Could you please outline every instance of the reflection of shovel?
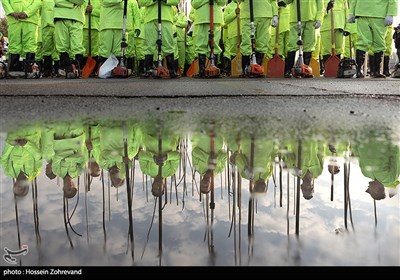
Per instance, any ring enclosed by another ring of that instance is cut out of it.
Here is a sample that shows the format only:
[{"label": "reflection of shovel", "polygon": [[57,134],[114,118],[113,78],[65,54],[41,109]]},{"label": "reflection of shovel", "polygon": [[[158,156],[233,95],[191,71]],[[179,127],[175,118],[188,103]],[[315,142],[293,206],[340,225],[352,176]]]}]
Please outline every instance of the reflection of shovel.
[{"label": "reflection of shovel", "polygon": [[339,66],[340,60],[335,54],[335,41],[334,26],[334,22],[333,7],[330,11],[331,15],[331,36],[332,48],[332,52],[331,56],[327,59],[324,65],[325,71],[324,76],[327,77],[336,78]]},{"label": "reflection of shovel", "polygon": [[242,73],[242,58],[240,50],[241,37],[240,30],[240,1],[238,0],[237,3],[237,7],[235,11],[236,15],[237,23],[237,50],[236,55],[231,61],[231,76],[234,77],[239,77]]},{"label": "reflection of shovel", "polygon": [[273,58],[268,61],[267,73],[267,77],[270,78],[283,78],[284,76],[285,65],[285,61],[280,57],[278,52],[279,44],[279,22],[278,25],[274,28],[276,29],[275,46],[275,53],[273,57]]},{"label": "reflection of shovel", "polygon": [[[82,70],[82,75],[81,73],[82,78],[88,78],[93,72],[95,68],[96,64],[96,60],[92,57],[91,51],[91,40],[92,42],[91,33],[91,11],[88,16],[88,45],[89,43],[88,57],[85,65]],[[91,5],[89,0],[87,5]]]}]

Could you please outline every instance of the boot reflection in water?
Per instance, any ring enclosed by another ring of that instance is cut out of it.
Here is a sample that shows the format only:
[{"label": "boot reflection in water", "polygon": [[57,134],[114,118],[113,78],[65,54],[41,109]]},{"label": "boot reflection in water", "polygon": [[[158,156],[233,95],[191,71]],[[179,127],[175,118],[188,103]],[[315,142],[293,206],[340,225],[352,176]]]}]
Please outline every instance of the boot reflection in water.
[{"label": "boot reflection in water", "polygon": [[311,172],[309,171],[308,170],[302,179],[301,189],[303,194],[303,197],[307,200],[311,200],[309,199],[313,198],[314,188],[313,176]]},{"label": "boot reflection in water", "polygon": [[161,197],[164,193],[164,185],[163,180],[160,176],[156,176],[152,184],[152,192],[153,196],[157,197]]}]

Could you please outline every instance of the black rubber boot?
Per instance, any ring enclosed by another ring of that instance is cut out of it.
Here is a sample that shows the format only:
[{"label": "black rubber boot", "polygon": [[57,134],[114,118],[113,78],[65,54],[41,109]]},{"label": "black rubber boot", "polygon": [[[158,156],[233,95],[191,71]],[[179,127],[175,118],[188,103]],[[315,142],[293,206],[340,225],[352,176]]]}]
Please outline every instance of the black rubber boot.
[{"label": "black rubber boot", "polygon": [[374,54],[371,55],[368,55],[368,64],[369,68],[368,66],[369,73],[371,77],[374,75],[375,71],[374,55]]},{"label": "black rubber boot", "polygon": [[151,75],[151,70],[154,69],[153,59],[153,55],[145,55],[144,66],[144,71],[143,75],[140,76],[143,78],[149,78]]},{"label": "black rubber boot", "polygon": [[206,55],[204,54],[199,54],[198,57],[199,66],[199,70],[198,77],[200,78],[204,78],[205,76],[205,69],[206,59]]},{"label": "black rubber boot", "polygon": [[365,51],[359,50],[357,50],[356,53],[356,77],[359,78],[364,78],[364,74],[363,74],[362,70],[365,60]]},{"label": "black rubber boot", "polygon": [[256,60],[257,64],[261,66],[262,66],[264,57],[264,54],[263,53],[255,52]]},{"label": "black rubber boot", "polygon": [[20,62],[19,64],[20,56],[19,54],[10,54],[9,58],[8,67],[8,72],[17,71],[21,71],[20,66],[19,68]]},{"label": "black rubber boot", "polygon": [[140,59],[142,60],[139,60],[138,72],[138,76],[140,76],[144,74],[144,59]]},{"label": "black rubber boot", "polygon": [[374,73],[373,78],[386,78],[386,76],[385,75],[381,73],[381,65],[383,58],[383,52],[378,52],[380,53],[374,53],[374,69],[375,69]]},{"label": "black rubber boot", "polygon": [[291,78],[292,76],[292,69],[294,65],[296,53],[295,51],[291,51],[293,52],[288,52],[287,57],[285,59],[285,72],[284,77],[287,78]]},{"label": "black rubber boot", "polygon": [[221,73],[227,76],[230,76],[231,74],[231,62],[230,58],[223,56],[222,57],[222,61],[221,65],[222,65]]},{"label": "black rubber boot", "polygon": [[310,63],[312,56],[312,52],[304,52],[303,55],[304,60],[304,64],[308,65],[309,67]]},{"label": "black rubber boot", "polygon": [[383,73],[386,77],[390,77],[391,75],[390,71],[389,70],[389,63],[390,57],[388,56],[384,56],[383,69]]},{"label": "black rubber boot", "polygon": [[25,78],[30,79],[36,79],[40,78],[41,74],[40,67],[41,67],[35,60],[35,53],[26,53],[26,56],[24,62],[24,66]]},{"label": "black rubber boot", "polygon": [[135,70],[134,72],[135,68],[134,70],[135,61],[134,57],[128,57],[126,60],[126,66],[128,69],[128,76],[135,75]]},{"label": "black rubber boot", "polygon": [[170,78],[177,78],[178,76],[178,75],[175,69],[175,63],[174,54],[168,54],[170,55],[166,55],[166,57],[167,67],[169,72]]},{"label": "black rubber boot", "polygon": [[83,54],[76,54],[75,56],[75,60],[78,62],[79,66],[79,71],[80,73],[83,68],[85,64],[85,63],[84,59]]},{"label": "black rubber boot", "polygon": [[249,72],[251,71],[245,69],[248,69],[250,66],[250,56],[246,56],[242,55],[242,74],[239,76],[244,77],[248,77],[250,73]]},{"label": "black rubber boot", "polygon": [[42,77],[52,77],[53,67],[53,61],[51,56],[44,56],[43,58],[43,62],[42,73],[43,71]]}]

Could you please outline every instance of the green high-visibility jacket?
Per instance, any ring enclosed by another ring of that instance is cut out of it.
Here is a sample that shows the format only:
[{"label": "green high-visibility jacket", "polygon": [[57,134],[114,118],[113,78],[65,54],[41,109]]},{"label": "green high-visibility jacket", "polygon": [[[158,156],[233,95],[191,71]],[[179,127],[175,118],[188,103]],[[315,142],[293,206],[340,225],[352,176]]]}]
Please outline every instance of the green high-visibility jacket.
[{"label": "green high-visibility jacket", "polygon": [[[90,14],[91,18],[91,29],[95,30],[99,30],[100,16],[100,6],[101,8],[100,1],[102,0],[90,0],[90,4],[92,5],[92,13]],[[85,12],[85,21],[84,28],[88,28],[89,26],[88,22],[89,20],[89,14],[86,14]]]},{"label": "green high-visibility jacket", "polygon": [[350,0],[350,9],[349,14],[352,15],[362,17],[384,18],[389,15],[390,16],[397,16],[398,5],[398,1],[396,0]]},{"label": "green high-visibility jacket", "polygon": [[50,27],[54,27],[54,4],[55,6],[54,0],[42,0],[42,6],[40,11],[41,23],[41,28],[44,28],[50,26]]},{"label": "green high-visibility jacket", "polygon": [[[101,2],[99,20],[100,21],[99,26],[99,30],[112,29],[121,29],[122,32],[123,24],[123,18],[124,0],[100,0]],[[127,27],[126,25],[127,30],[132,30],[132,22],[134,22],[134,25],[139,26],[140,24],[140,17],[136,16],[134,19],[132,12],[135,8],[133,6],[137,6],[137,2],[134,0],[128,0],[127,15]]]},{"label": "green high-visibility jacket", "polygon": [[2,4],[6,15],[9,15],[10,13],[17,12],[24,12],[26,13],[28,17],[24,19],[18,19],[18,20],[11,16],[6,17],[9,24],[22,21],[23,22],[30,22],[35,24],[38,25],[39,23],[40,18],[39,11],[42,5],[42,4],[41,0],[2,0]]},{"label": "green high-visibility jacket", "polygon": [[[196,9],[195,10],[194,12],[195,14],[195,20],[192,20],[197,24],[211,23],[210,22],[210,9],[209,0],[192,0],[191,5],[192,3],[192,8]],[[223,22],[222,8],[225,4],[225,0],[214,0],[213,7],[213,12],[214,24],[222,24]]]},{"label": "green high-visibility jacket", "polygon": [[[5,175],[14,178],[18,176],[21,171],[26,175],[30,182],[40,174],[42,167],[42,161],[41,144],[40,140],[41,134],[40,128],[36,126],[32,126],[11,131],[7,134],[6,141],[0,160],[0,165],[2,166]],[[17,145],[15,141],[18,139],[24,139],[28,142],[23,146]]]},{"label": "green high-visibility jacket", "polygon": [[[301,0],[300,3],[301,20],[302,22],[309,21],[314,21],[318,20],[322,22],[323,18],[324,12],[326,12],[326,7],[323,6],[323,0]],[[290,23],[293,23],[298,22],[297,13],[297,0],[285,0],[284,2],[288,3],[288,4],[292,3],[290,6]]]},{"label": "green high-visibility jacket", "polygon": [[[348,13],[348,7],[347,0],[335,0],[334,3],[334,7],[332,8],[333,12],[334,22],[334,28],[337,29],[342,29],[344,30],[347,23]],[[324,0],[324,18],[320,30],[321,31],[331,30],[331,11],[328,12],[330,13],[326,13],[326,8],[330,0]]]},{"label": "green high-visibility jacket", "polygon": [[236,12],[237,6],[237,2],[238,1],[234,0],[233,1],[226,5],[223,15],[224,17],[224,23],[227,27],[227,38],[233,38],[237,36],[238,36],[238,25]]},{"label": "green high-visibility jacket", "polygon": [[[140,7],[146,7],[144,15],[144,23],[147,23],[153,21],[157,21],[158,19],[158,3],[157,1],[149,0],[138,0],[138,3]],[[161,6],[161,20],[164,21],[168,21],[172,23],[174,22],[174,11],[171,7],[178,5],[179,1],[180,0],[166,0],[166,2],[162,1]]]},{"label": "green high-visibility jacket", "polygon": [[[276,0],[253,0],[253,12],[254,18],[271,18],[275,15],[278,15],[278,8]],[[250,19],[250,0],[242,0],[240,3],[240,18],[243,19]]]},{"label": "green high-visibility jacket", "polygon": [[69,19],[77,21],[82,23],[83,25],[85,22],[85,11],[87,4],[87,0],[54,0],[55,4],[54,11],[54,18],[67,19]]}]

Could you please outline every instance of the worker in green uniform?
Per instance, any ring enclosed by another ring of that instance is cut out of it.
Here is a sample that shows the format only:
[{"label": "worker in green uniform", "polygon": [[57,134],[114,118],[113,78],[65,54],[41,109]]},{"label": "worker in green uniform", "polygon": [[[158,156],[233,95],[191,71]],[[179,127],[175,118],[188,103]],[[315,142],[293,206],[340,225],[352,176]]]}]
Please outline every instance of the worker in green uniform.
[{"label": "worker in green uniform", "polygon": [[223,12],[224,26],[223,32],[224,32],[226,38],[224,41],[224,51],[223,56],[221,61],[222,67],[229,77],[231,73],[231,61],[238,53],[238,18],[237,20],[239,10],[237,10],[238,7],[237,0],[228,0]]},{"label": "worker in green uniform", "polygon": [[382,62],[385,49],[385,37],[387,30],[387,26],[391,26],[393,23],[393,17],[397,15],[397,0],[373,0],[369,1],[355,0],[351,0],[349,13],[348,22],[352,23],[357,22],[357,28],[356,56],[357,70],[357,78],[363,78],[364,76],[361,69],[365,59],[365,54],[371,49],[374,55],[373,64],[374,71],[371,76],[375,78],[382,78],[386,77],[381,72],[380,66]]},{"label": "worker in green uniform", "polygon": [[143,77],[147,78],[150,77],[150,71],[153,65],[153,56],[158,53],[158,47],[157,43],[158,37],[158,1],[161,1],[161,44],[162,56],[166,58],[167,66],[171,78],[176,78],[178,75],[175,70],[175,61],[174,54],[175,50],[174,37],[174,11],[173,7],[179,4],[179,0],[138,0],[139,7],[146,7],[143,14],[144,28],[146,36],[145,41],[145,56],[144,67],[146,72]]},{"label": "worker in green uniform", "polygon": [[[271,26],[276,27],[278,24],[278,8],[276,0],[252,0],[253,4],[254,25],[255,45],[255,51],[256,61],[258,65],[262,65],[265,54],[267,54],[271,31]],[[240,11],[241,43],[240,48],[242,56],[242,70],[244,75],[245,68],[250,65],[250,56],[252,53],[251,26],[250,9],[249,0],[240,1]]]},{"label": "worker in green uniform", "polygon": [[183,11],[182,11],[178,9],[178,11],[175,17],[176,18],[175,22],[177,38],[178,56],[178,63],[176,63],[176,68],[180,69],[180,72],[183,73],[185,65],[186,45],[186,29],[189,23],[188,22],[188,18]]},{"label": "worker in green uniform", "polygon": [[212,3],[213,9],[213,36],[214,46],[213,44],[214,62],[217,66],[218,56],[221,54],[222,50],[219,45],[221,38],[221,27],[223,20],[222,8],[225,3],[225,0],[192,0],[192,9],[194,9],[194,18],[193,41],[195,48],[195,53],[197,54],[199,65],[199,72],[198,77],[203,78],[205,75],[206,61],[207,57],[210,57],[210,46],[209,42],[210,26],[210,3]]},{"label": "worker in green uniform", "polygon": [[23,72],[32,72],[31,67],[35,60],[35,55],[37,51],[38,29],[40,18],[39,11],[42,4],[41,0],[23,0],[19,1],[7,0],[3,0],[2,3],[7,19],[7,27],[9,44],[8,51],[8,72],[21,71],[19,65],[20,57],[25,56]]},{"label": "worker in green uniform", "polygon": [[55,4],[54,9],[55,39],[55,46],[57,51],[60,55],[60,69],[59,74],[68,78],[80,78],[80,71],[83,67],[84,62],[83,57],[85,50],[83,46],[83,26],[85,22],[85,12],[87,4],[87,0],[54,0]]},{"label": "worker in green uniform", "polygon": [[130,6],[130,12],[132,16],[132,21],[128,22],[131,26],[127,29],[128,31],[127,36],[128,40],[127,41],[128,45],[126,49],[126,66],[128,69],[128,75],[131,76],[133,72],[137,70],[135,66],[135,60],[137,60],[137,46],[136,48],[137,42],[141,39],[138,39],[142,32],[142,28],[141,19],[142,21],[140,10],[136,0],[133,0]]},{"label": "worker in green uniform", "polygon": [[335,54],[340,60],[343,53],[344,55],[344,31],[348,15],[348,9],[347,0],[325,0],[324,3],[326,10],[320,30],[321,38],[321,53],[322,59],[324,64],[329,57],[331,56],[332,52],[331,24],[331,13],[333,13],[334,21],[334,28]]},{"label": "worker in green uniform", "polygon": [[42,0],[41,15],[41,36],[42,44],[41,49],[43,62],[42,67],[42,77],[51,77],[56,74],[54,70],[55,62],[59,60],[59,55],[55,47],[55,41],[54,9],[54,0]]},{"label": "worker in green uniform", "polygon": [[38,125],[34,125],[32,126],[18,128],[8,132],[5,141],[5,145],[0,158],[0,165],[1,165],[5,175],[14,179],[13,192],[18,197],[26,196],[29,190],[29,183],[33,181],[40,173],[42,169],[41,137],[41,131]]},{"label": "worker in green uniform", "polygon": [[[312,53],[315,51],[317,40],[316,29],[320,28],[322,24],[323,16],[326,7],[323,6],[323,0],[301,0],[300,5],[301,19],[300,17],[301,27],[301,36],[303,43],[303,54],[304,64],[309,65],[312,57]],[[299,36],[298,24],[299,20],[297,14],[297,0],[285,0],[278,2],[278,6],[284,6],[291,3],[290,10],[290,17],[289,22],[290,26],[288,48],[288,54],[286,58],[287,69],[286,70],[285,77],[290,78],[292,75],[291,70],[295,64],[296,52],[299,48],[298,42]]]},{"label": "worker in green uniform", "polygon": [[[285,6],[278,6],[279,29],[278,34],[278,52],[279,56],[285,59],[287,55],[287,45],[288,45],[290,25],[289,26],[290,10],[290,3]],[[268,47],[267,56],[270,60],[274,56],[275,50],[276,31],[276,27],[271,26],[271,33],[269,42]],[[285,64],[285,68],[287,68],[286,66]],[[287,72],[285,69],[285,73]]]}]

